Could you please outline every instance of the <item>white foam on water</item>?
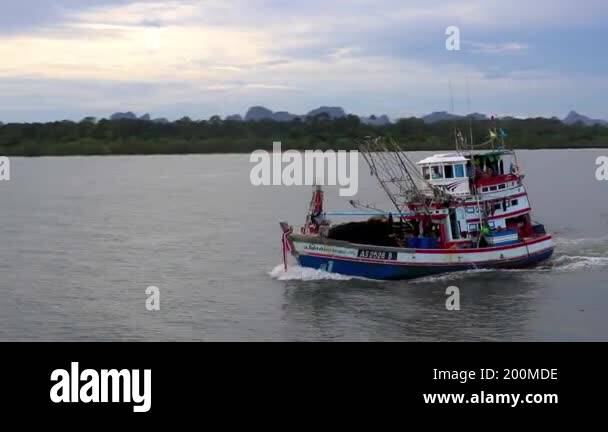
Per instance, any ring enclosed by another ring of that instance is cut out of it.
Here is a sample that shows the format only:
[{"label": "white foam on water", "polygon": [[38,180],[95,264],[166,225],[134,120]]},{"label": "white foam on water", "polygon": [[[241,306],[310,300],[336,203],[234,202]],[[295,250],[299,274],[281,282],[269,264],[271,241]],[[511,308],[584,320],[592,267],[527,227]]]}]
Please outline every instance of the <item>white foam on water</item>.
[{"label": "white foam on water", "polygon": [[325,271],[296,265],[289,265],[286,271],[283,264],[280,264],[268,273],[273,278],[282,281],[298,280],[305,281],[332,280],[350,280],[355,277]]},{"label": "white foam on water", "polygon": [[450,281],[457,280],[479,274],[491,272],[496,270],[490,269],[471,269],[467,270],[442,274],[431,276],[427,276],[414,279],[410,280],[410,283],[421,283],[442,282],[446,282]]},{"label": "white foam on water", "polygon": [[[562,255],[553,257],[551,260],[534,267],[517,269],[472,269],[417,278],[409,280],[409,283],[429,283],[440,282],[444,283],[452,281],[471,277],[490,272],[551,272],[556,271],[561,272],[582,270],[594,268],[608,267],[608,256],[601,256]],[[318,281],[325,280],[346,281],[354,279],[372,280],[354,276],[350,276],[296,265],[289,265],[286,271],[283,264],[279,264],[268,273],[273,278],[282,281],[289,281],[293,280],[306,281]],[[590,239],[578,239],[582,242]]]},{"label": "white foam on water", "polygon": [[562,255],[551,260],[552,270],[568,271],[585,269],[608,266],[608,257],[598,256],[576,256]]},{"label": "white foam on water", "polygon": [[608,236],[602,236],[604,237],[590,238],[570,238],[554,237],[554,241],[556,245],[572,246],[579,245],[589,245],[608,244]]}]

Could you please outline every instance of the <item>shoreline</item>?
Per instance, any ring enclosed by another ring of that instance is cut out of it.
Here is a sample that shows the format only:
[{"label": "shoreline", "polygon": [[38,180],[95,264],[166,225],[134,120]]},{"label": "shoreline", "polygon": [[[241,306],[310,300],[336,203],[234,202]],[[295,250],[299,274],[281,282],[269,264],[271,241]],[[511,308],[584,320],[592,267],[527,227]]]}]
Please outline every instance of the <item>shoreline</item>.
[{"label": "shoreline", "polygon": [[[244,151],[240,152],[215,152],[183,153],[135,153],[131,154],[127,153],[118,154],[86,154],[30,155],[10,155],[0,154],[0,156],[3,156],[15,159],[19,158],[22,159],[60,158],[65,158],[76,157],[80,158],[87,157],[138,157],[147,156],[151,157],[156,156],[211,156],[250,155],[251,152]],[[528,148],[512,148],[509,150],[520,151],[584,151],[593,152],[597,151],[608,150],[608,146],[602,147],[570,147],[566,148],[558,147]],[[406,152],[434,152],[453,153],[454,149],[415,149],[411,150],[406,150]],[[285,150],[303,152],[307,150],[317,150],[316,149],[289,149]],[[327,149],[337,151],[343,149]],[[257,150],[268,150],[261,148]]]}]

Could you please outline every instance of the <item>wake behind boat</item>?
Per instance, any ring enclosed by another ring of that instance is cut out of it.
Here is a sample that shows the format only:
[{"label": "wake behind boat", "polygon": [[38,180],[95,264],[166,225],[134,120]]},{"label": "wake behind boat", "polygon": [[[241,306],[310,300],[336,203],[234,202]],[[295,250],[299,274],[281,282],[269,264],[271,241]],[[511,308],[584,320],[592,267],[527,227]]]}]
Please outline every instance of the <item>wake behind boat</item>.
[{"label": "wake behind boat", "polygon": [[[521,170],[515,152],[504,148],[504,130],[490,130],[490,139],[478,147],[490,147],[486,149],[473,148],[460,133],[456,133],[456,152],[431,156],[414,164],[396,143],[382,138],[366,138],[359,148],[374,175],[392,202],[395,212],[373,209],[377,213],[367,220],[333,225],[327,218],[332,214],[324,211],[323,190],[315,186],[305,224],[297,234],[290,225],[282,221],[284,258],[290,252],[301,266],[337,273],[368,278],[393,280],[414,278],[435,274],[473,269],[520,268],[534,265],[550,257],[554,249],[553,237],[546,232],[543,225],[532,221],[532,209],[524,183],[525,176]],[[352,206],[368,209],[373,208],[351,200]]]}]

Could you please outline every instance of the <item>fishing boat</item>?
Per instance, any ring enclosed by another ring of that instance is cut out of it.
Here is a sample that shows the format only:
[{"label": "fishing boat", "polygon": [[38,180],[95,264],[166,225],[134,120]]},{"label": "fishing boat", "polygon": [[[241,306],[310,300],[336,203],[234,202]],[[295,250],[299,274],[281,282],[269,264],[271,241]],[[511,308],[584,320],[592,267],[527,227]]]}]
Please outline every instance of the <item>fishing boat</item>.
[{"label": "fishing boat", "polygon": [[436,154],[414,163],[394,140],[366,137],[358,146],[372,173],[394,206],[389,212],[351,200],[353,207],[372,211],[366,219],[334,225],[329,219],[333,213],[324,211],[324,194],[321,186],[315,186],[304,226],[297,230],[285,222],[281,222],[284,261],[287,269],[287,257],[290,253],[301,266],[352,276],[385,280],[407,279],[443,273],[476,269],[519,268],[532,266],[551,257],[554,247],[552,237],[541,223],[532,220],[532,208],[524,182],[525,176],[514,151],[504,146],[505,130],[490,129],[490,139],[476,147],[459,132],[455,132],[456,152]]}]

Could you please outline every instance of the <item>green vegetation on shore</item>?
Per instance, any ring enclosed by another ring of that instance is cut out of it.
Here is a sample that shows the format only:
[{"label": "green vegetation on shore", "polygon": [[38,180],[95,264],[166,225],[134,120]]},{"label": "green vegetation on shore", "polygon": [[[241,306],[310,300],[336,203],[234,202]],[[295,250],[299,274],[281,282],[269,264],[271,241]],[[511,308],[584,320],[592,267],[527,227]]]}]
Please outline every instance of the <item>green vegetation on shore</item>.
[{"label": "green vegetation on shore", "polygon": [[[171,123],[159,123],[142,120],[103,120],[96,122],[91,119],[86,119],[79,123],[67,122],[21,124],[15,123],[0,125],[0,155],[9,156],[117,155],[148,154],[233,153],[250,152],[257,149],[272,149],[272,141],[281,141],[283,150],[292,149],[341,149],[348,150],[357,148],[355,140],[367,136],[392,136],[407,150],[436,150],[453,148],[453,129],[458,126],[468,136],[468,121],[446,121],[429,124],[418,118],[401,119],[392,124],[381,126],[364,125],[358,117],[352,115],[332,120],[326,116],[320,115],[303,121],[279,122],[266,120],[254,122],[223,121],[216,117],[206,121],[193,121],[187,118]],[[608,127],[597,126],[567,125],[556,119],[535,118],[522,120],[512,119],[499,121],[498,126],[508,130],[508,147],[523,149],[561,148],[608,148]],[[489,128],[497,126],[491,119],[473,122],[474,139],[477,143],[487,140]]]}]

